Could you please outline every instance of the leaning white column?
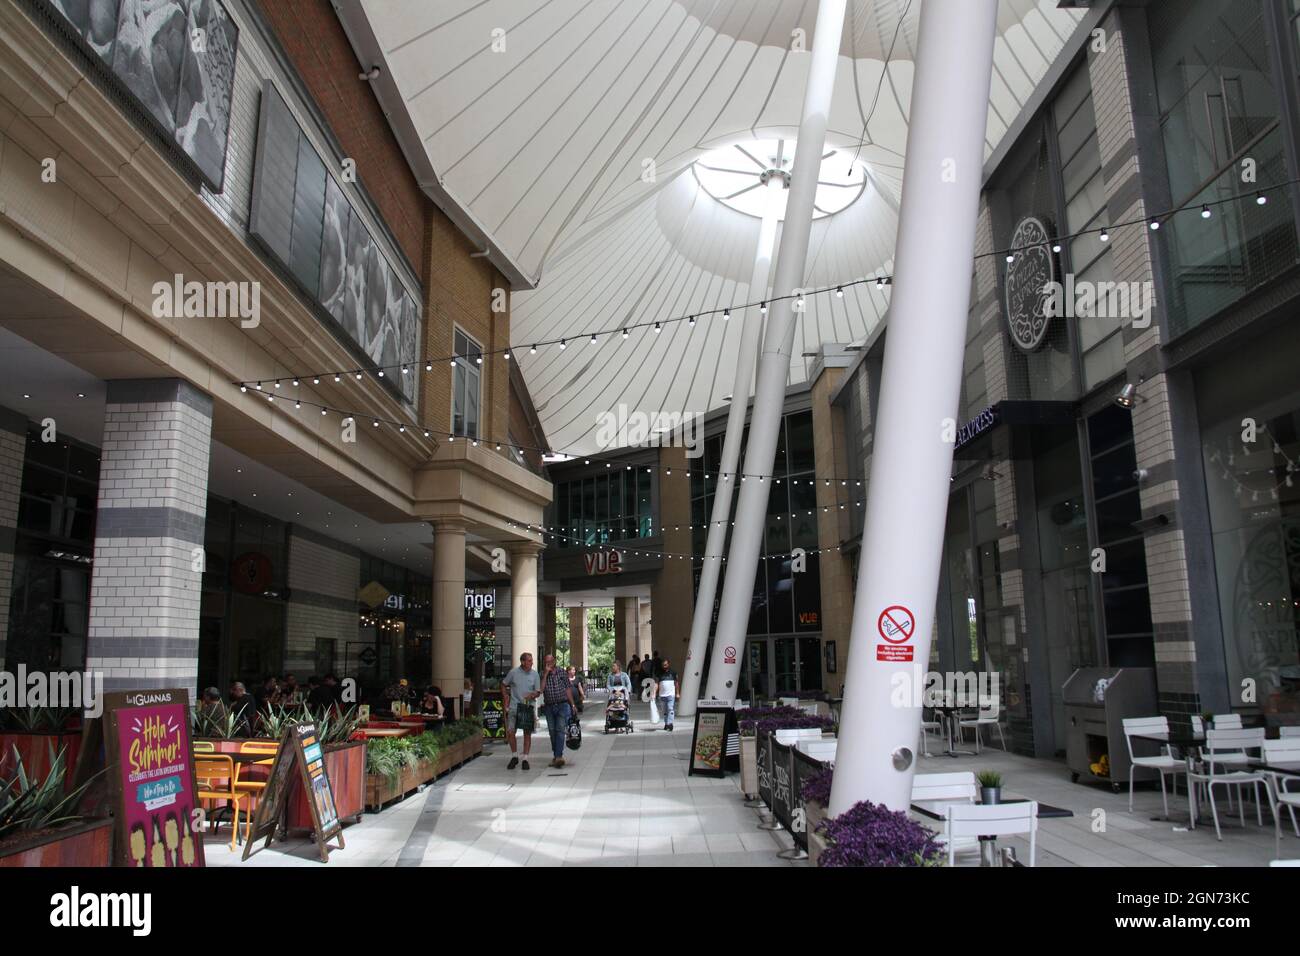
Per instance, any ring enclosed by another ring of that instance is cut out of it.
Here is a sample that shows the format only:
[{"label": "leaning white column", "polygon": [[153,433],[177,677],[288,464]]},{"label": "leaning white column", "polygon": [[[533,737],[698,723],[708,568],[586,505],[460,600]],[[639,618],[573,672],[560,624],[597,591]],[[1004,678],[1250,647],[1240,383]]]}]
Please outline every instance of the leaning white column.
[{"label": "leaning white column", "polygon": [[892,697],[894,676],[902,674],[909,690],[929,660],[954,446],[952,428],[958,408],[984,151],[988,99],[996,26],[997,0],[926,0],[921,9],[895,259],[895,271],[873,448],[866,519],[845,677],[845,692],[829,813],[836,815],[865,799],[900,811],[908,808],[920,725],[919,691],[898,707]]},{"label": "leaning white column", "polygon": [[773,298],[761,354],[743,472],[749,477],[741,486],[709,672],[706,697],[727,700],[735,698],[764,528],[771,474],[781,421],[792,346],[797,326],[794,300],[786,297],[803,284],[815,200],[843,28],[846,0],[820,0],[817,16],[806,89],[773,284]]},{"label": "leaning white column", "polygon": [[[743,323],[726,429],[714,490],[714,498],[684,671],[681,695],[677,713],[684,717],[693,717],[699,692],[715,597],[726,542],[741,443],[759,346],[762,339],[763,318],[757,310],[751,310],[742,317]],[[785,206],[784,177],[773,176],[767,185],[767,202],[761,222],[749,292],[750,301],[766,299],[770,268],[778,223]]]}]

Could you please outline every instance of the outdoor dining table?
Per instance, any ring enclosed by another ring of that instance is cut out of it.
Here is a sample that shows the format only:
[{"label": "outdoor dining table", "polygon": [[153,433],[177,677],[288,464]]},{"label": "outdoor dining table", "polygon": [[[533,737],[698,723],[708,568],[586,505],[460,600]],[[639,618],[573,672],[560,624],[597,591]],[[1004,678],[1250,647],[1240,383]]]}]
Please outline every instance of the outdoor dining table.
[{"label": "outdoor dining table", "polygon": [[[946,821],[946,807],[953,801],[925,801],[911,804],[911,809],[922,815],[938,821]],[[997,835],[981,835],[979,838],[981,853],[980,867],[992,867],[997,865]],[[1074,817],[1073,810],[1039,802],[1037,815],[1038,819]],[[999,801],[1000,804],[1014,804],[1030,802],[1028,798],[1006,798]]]}]

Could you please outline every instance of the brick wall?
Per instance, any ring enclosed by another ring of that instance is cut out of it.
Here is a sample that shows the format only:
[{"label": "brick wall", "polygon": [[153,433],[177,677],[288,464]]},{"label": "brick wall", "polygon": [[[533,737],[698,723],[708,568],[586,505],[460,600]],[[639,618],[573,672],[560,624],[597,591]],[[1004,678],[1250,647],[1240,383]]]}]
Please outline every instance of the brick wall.
[{"label": "brick wall", "polygon": [[[508,284],[486,258],[470,258],[476,249],[441,211],[429,203],[427,216],[426,301],[425,356],[442,360],[453,354],[454,330],[457,325],[489,354],[509,347],[510,322]],[[486,442],[508,441],[510,388],[508,363],[499,353],[484,356],[481,385],[480,437]],[[449,432],[452,419],[452,371],[447,361],[434,361],[432,371],[422,372],[422,423],[441,434]],[[506,290],[504,311],[495,313],[491,310],[496,289]],[[529,444],[527,436],[516,436],[522,442]]]},{"label": "brick wall", "polygon": [[[855,596],[851,558],[835,548],[848,533],[849,521],[848,509],[856,509],[858,500],[864,500],[863,487],[852,484],[843,487],[837,482],[828,485],[818,482],[815,488],[817,506],[830,509],[817,514],[820,577],[821,633],[823,641],[836,641],[836,673],[826,672],[825,654],[822,655],[823,687],[836,697],[841,693],[848,650]],[[838,387],[844,374],[844,368],[826,367],[811,388],[815,475],[858,475],[857,466],[847,463],[843,443],[836,437],[844,434],[843,411],[830,403],[830,396]]]},{"label": "brick wall", "polygon": [[[360,556],[355,550],[320,537],[303,529],[293,528],[289,539],[288,584],[290,595],[286,610],[285,670],[303,675],[317,673],[317,639],[333,640],[336,669],[342,670],[347,640],[354,640],[358,630],[357,593],[360,582]],[[355,676],[339,673],[340,677]]]},{"label": "brick wall", "polygon": [[[663,565],[653,585],[650,605],[653,625],[644,627],[639,642],[643,652],[657,650],[679,667],[685,662],[693,620],[694,600],[693,561],[665,557]],[[672,476],[661,470],[659,474],[659,521],[665,554],[691,555],[692,550],[690,482],[685,473],[696,460],[687,459],[685,447],[664,447],[658,452],[662,469],[672,468]]]},{"label": "brick wall", "polygon": [[329,0],[266,0],[258,5],[277,35],[277,39],[325,117],[346,156],[356,160],[358,180],[374,200],[409,260],[418,266],[423,258],[424,209],[431,205],[412,174],[399,145],[369,84],[358,79],[360,65]]}]

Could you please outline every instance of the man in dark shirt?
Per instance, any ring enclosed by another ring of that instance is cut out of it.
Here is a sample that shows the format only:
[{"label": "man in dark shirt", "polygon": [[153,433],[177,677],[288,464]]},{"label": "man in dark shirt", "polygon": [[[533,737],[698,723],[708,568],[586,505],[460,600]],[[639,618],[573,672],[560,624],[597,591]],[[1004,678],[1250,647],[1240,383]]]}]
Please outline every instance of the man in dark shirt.
[{"label": "man in dark shirt", "polygon": [[659,701],[659,708],[663,716],[665,731],[672,732],[675,713],[675,705],[678,692],[678,678],[675,672],[671,667],[669,660],[665,658],[661,662],[655,693]]},{"label": "man in dark shirt", "polygon": [[544,668],[542,676],[542,688],[544,708],[553,752],[552,767],[564,767],[564,752],[569,716],[576,713],[572,686],[565,671],[557,667],[554,656],[548,654],[544,659]]},{"label": "man in dark shirt", "polygon": [[332,707],[336,701],[336,696],[333,688],[326,683],[319,680],[314,676],[309,679],[309,691],[306,702],[312,713],[318,715]]},{"label": "man in dark shirt", "polygon": [[235,736],[250,737],[254,735],[255,725],[257,718],[257,704],[255,698],[247,692],[244,683],[236,681],[231,684],[229,709],[235,718]]}]

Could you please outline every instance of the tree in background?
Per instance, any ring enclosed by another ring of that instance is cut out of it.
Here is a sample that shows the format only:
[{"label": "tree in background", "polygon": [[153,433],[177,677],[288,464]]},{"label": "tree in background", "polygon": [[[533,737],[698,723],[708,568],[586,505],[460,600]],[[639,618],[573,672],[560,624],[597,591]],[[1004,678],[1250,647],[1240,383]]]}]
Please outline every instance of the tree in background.
[{"label": "tree in background", "polygon": [[613,610],[609,608],[590,608],[585,611],[588,642],[587,654],[588,658],[587,669],[589,673],[607,674],[611,668],[614,656],[615,637],[613,623]]},{"label": "tree in background", "polygon": [[566,667],[570,665],[570,640],[568,614],[562,609],[558,609],[556,616],[555,630],[556,634],[556,642],[555,653],[557,666]]}]

